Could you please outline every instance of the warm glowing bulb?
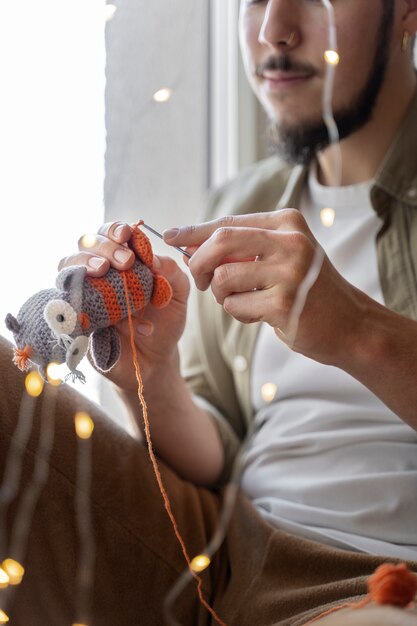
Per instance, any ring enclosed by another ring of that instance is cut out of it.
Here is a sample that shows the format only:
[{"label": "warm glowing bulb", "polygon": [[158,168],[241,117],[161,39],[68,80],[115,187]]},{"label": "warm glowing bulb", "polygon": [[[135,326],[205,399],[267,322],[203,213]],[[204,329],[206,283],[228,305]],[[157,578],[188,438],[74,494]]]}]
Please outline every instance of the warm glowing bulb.
[{"label": "warm glowing bulb", "polygon": [[22,580],[25,571],[22,565],[13,559],[10,558],[3,561],[2,566],[3,569],[9,577],[10,581],[10,585],[18,585]]},{"label": "warm glowing bulb", "polygon": [[154,93],[153,98],[156,102],[162,103],[166,102],[171,99],[172,94],[172,90],[169,88],[163,88]]},{"label": "warm glowing bulb", "polygon": [[85,248],[92,248],[96,245],[97,241],[97,236],[94,234],[85,234],[81,239],[81,245]]},{"label": "warm glowing bulb", "polygon": [[277,386],[273,383],[266,383],[262,386],[261,391],[262,399],[266,402],[272,402],[274,399],[276,395],[277,390]]},{"label": "warm glowing bulb", "polygon": [[72,626],[87,626],[87,625],[83,623],[84,624],[78,623],[73,623]]},{"label": "warm glowing bulb", "polygon": [[25,387],[28,394],[33,397],[37,397],[41,395],[44,385],[44,381],[38,372],[34,371],[30,371],[27,375],[25,379]]},{"label": "warm glowing bulb", "polygon": [[47,366],[46,370],[48,382],[54,386],[58,386],[62,383],[62,379],[60,377],[60,365],[57,363],[52,362]]},{"label": "warm glowing bulb", "polygon": [[329,64],[332,65],[338,65],[340,61],[340,57],[336,50],[326,50],[324,54],[325,61]]},{"label": "warm glowing bulb", "polygon": [[201,572],[207,568],[210,564],[211,560],[210,559],[207,555],[202,554],[193,558],[191,562],[191,569],[195,572]]},{"label": "warm glowing bulb", "polygon": [[105,7],[105,18],[106,22],[107,22],[111,21],[114,17],[117,10],[117,6],[113,4],[106,4]]},{"label": "warm glowing bulb", "polygon": [[91,436],[94,429],[94,422],[88,414],[84,412],[78,412],[75,416],[75,428],[77,436],[81,439],[89,439]]},{"label": "warm glowing bulb", "polygon": [[9,618],[5,612],[0,609],[0,624],[6,624],[8,621],[9,623]]},{"label": "warm glowing bulb", "polygon": [[325,208],[321,210],[320,215],[321,221],[324,226],[329,228],[333,226],[335,219],[335,213],[334,209],[330,208]]},{"label": "warm glowing bulb", "polygon": [[10,582],[10,577],[2,567],[0,567],[0,589],[8,586]]}]

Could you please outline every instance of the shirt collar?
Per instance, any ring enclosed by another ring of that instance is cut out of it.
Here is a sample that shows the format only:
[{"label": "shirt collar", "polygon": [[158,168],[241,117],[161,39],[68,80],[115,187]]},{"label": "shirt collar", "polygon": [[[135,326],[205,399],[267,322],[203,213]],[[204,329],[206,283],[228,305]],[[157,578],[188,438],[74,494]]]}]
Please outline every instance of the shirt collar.
[{"label": "shirt collar", "polygon": [[376,176],[375,185],[391,196],[406,204],[417,207],[417,169],[416,165],[417,149],[417,89],[415,94],[394,141],[385,158]]}]

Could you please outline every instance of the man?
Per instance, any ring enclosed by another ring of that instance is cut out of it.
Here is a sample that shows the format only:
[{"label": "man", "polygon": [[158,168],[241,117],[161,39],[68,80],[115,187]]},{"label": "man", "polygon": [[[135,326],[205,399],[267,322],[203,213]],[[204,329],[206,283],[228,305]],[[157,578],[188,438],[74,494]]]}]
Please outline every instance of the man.
[{"label": "man", "polygon": [[[282,167],[275,157],[257,165],[213,195],[207,212],[211,222],[165,232],[166,243],[188,247],[193,254],[188,266],[199,291],[192,300],[180,374],[178,342],[184,330],[190,282],[172,259],[159,257],[154,267],[171,281],[174,297],[169,308],[151,311],[135,325],[136,339],[155,448],[162,462],[163,478],[189,554],[199,554],[215,532],[222,504],[221,491],[203,489],[227,482],[240,443],[252,424],[255,431],[244,458],[242,489],[223,544],[203,576],[204,593],[226,624],[300,626],[331,607],[366,593],[364,579],[384,560],[404,560],[417,572],[416,500],[417,395],[414,375],[417,350],[416,232],[417,168],[414,163],[417,101],[410,39],[417,30],[417,0],[337,0],[333,3],[339,40],[340,63],[336,75],[334,109],[341,134],[342,180],[335,175],[336,147],[327,145],[321,110],[325,70],[323,55],[327,34],[327,14],[321,0],[242,0],[240,24],[241,45],[250,82],[274,123],[277,145],[285,159],[303,165]],[[93,490],[97,561],[93,603],[94,624],[163,624],[162,602],[184,566],[170,528],[143,448],[97,417]],[[17,623],[68,623],[75,611],[72,589],[75,567],[76,536],[71,521],[64,517],[58,530],[50,521],[54,509],[68,508],[73,496],[73,450],[67,441],[75,398],[63,389],[56,451],[51,463],[51,478],[34,521],[26,575],[14,610]],[[65,258],[59,266],[86,263],[92,276],[102,276],[111,265],[124,270],[134,261],[125,246],[130,236],[129,225],[118,223],[102,226],[95,247]],[[126,321],[118,326],[123,346],[121,359],[109,375],[138,424],[142,422]],[[322,619],[321,624],[416,624],[417,617],[410,611],[372,609]],[[175,603],[176,621],[186,624],[214,623],[189,588]],[[1,394],[2,429],[10,439],[18,403],[15,372],[4,366],[4,383],[12,395]],[[323,208],[334,209],[334,225],[328,230],[319,219]]]}]

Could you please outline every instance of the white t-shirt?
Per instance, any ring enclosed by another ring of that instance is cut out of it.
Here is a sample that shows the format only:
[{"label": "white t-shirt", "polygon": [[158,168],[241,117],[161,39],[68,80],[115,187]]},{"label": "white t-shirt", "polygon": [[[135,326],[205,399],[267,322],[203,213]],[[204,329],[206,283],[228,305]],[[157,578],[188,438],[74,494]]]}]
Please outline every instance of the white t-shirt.
[{"label": "white t-shirt", "polygon": [[[417,433],[394,414],[364,386],[340,369],[323,365],[293,352],[278,340],[273,330],[266,324],[262,327],[255,351],[251,381],[256,431],[247,453],[241,486],[268,521],[285,530],[314,540],[344,548],[406,559],[417,560]],[[300,207],[312,231],[336,268],[347,280],[379,302],[383,302],[377,267],[375,239],[381,223],[369,202],[370,182],[336,189],[320,186],[312,170]],[[322,225],[319,213],[323,207],[332,207],[336,214],[334,224],[330,229]]]}]

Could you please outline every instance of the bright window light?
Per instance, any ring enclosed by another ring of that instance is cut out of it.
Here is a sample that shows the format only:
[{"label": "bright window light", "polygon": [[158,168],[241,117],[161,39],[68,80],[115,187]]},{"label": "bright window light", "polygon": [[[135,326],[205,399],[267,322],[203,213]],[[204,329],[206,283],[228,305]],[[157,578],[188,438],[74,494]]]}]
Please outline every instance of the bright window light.
[{"label": "bright window light", "polygon": [[[79,236],[86,232],[95,232],[103,220],[103,193],[105,138],[104,105],[105,73],[105,0],[45,0],[41,3],[30,0],[13,0],[2,5],[0,25],[0,77],[2,88],[0,103],[0,170],[2,174],[0,197],[2,233],[0,251],[3,296],[0,301],[0,333],[13,340],[3,321],[8,311],[16,315],[21,304],[36,291],[54,285],[59,259],[75,251]],[[85,359],[82,370],[88,369],[87,386],[76,386],[96,400],[96,375],[87,368]]]}]

